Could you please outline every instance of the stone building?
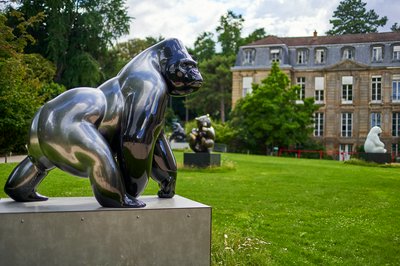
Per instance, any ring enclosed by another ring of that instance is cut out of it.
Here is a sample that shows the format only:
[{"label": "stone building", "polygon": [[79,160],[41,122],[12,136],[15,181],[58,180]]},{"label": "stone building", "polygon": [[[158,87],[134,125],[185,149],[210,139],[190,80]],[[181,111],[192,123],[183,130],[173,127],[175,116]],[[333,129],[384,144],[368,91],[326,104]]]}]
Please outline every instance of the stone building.
[{"label": "stone building", "polygon": [[380,137],[385,144],[388,151],[397,156],[399,150],[400,130],[400,32],[353,34],[337,36],[318,36],[315,31],[313,36],[307,37],[282,37],[270,36],[245,46],[240,47],[235,65],[231,70],[233,74],[232,95],[232,106],[239,99],[252,91],[251,84],[258,83],[268,75],[272,62],[279,62],[281,70],[285,72],[291,80],[292,84],[297,84],[302,88],[299,94],[298,105],[306,97],[315,97],[315,103],[321,107],[315,114],[315,121],[313,137],[318,140],[325,146],[328,153],[335,154],[342,152],[355,152],[357,148],[363,145],[370,128],[376,125],[381,127],[383,131]]}]

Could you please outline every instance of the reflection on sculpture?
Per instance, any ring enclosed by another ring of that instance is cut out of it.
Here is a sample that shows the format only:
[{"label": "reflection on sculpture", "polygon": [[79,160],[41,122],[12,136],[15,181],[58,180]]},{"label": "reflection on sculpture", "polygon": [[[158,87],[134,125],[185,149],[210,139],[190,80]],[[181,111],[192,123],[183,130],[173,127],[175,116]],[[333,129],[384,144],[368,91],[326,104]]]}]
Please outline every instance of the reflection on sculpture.
[{"label": "reflection on sculpture", "polygon": [[169,139],[170,142],[174,140],[176,142],[185,142],[186,138],[186,135],[184,130],[182,126],[177,122],[173,122],[172,128],[173,126],[173,131]]},{"label": "reflection on sculpture", "polygon": [[215,133],[214,129],[211,125],[211,121],[209,115],[204,115],[196,118],[198,128],[194,128],[191,132],[189,138],[189,145],[191,149],[195,152],[205,152],[209,153],[211,152],[214,145]]},{"label": "reflection on sculpture", "polygon": [[380,127],[374,126],[370,131],[368,135],[364,145],[364,149],[366,153],[386,153],[386,151],[384,143],[380,141],[379,136],[380,133],[382,133],[382,131]]},{"label": "reflection on sculpture", "polygon": [[77,88],[69,90],[42,106],[36,114],[31,124],[28,147],[29,155],[11,173],[5,185],[5,192],[14,200],[23,202],[48,200],[47,198],[38,194],[35,189],[51,169],[57,167],[69,173],[83,177],[89,177],[94,194],[98,202],[105,207],[143,207],[145,204],[136,198],[143,192],[150,175],[159,185],[158,197],[172,198],[175,194],[176,162],[163,131],[164,118],[169,96],[184,96],[199,89],[202,83],[202,79],[195,62],[188,53],[183,44],[178,39],[170,39],[161,42],[147,49],[131,60],[120,72],[117,76],[107,81],[97,88]]}]

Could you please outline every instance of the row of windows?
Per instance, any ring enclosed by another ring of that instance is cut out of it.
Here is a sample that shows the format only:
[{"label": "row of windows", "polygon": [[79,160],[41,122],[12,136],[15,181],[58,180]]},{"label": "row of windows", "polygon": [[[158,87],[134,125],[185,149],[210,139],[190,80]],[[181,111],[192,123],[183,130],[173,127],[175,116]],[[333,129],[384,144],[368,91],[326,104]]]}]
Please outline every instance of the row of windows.
[{"label": "row of windows", "polygon": [[[341,114],[341,137],[352,137],[353,121],[353,113],[346,112]],[[321,137],[324,135],[324,113],[320,112],[314,113],[314,136]],[[400,112],[392,112],[392,137],[400,137]],[[377,112],[372,112],[370,115],[370,128],[377,126],[381,127],[381,113]]]},{"label": "row of windows", "polygon": [[[371,62],[382,62],[384,57],[384,45],[375,45],[371,47]],[[243,56],[242,65],[253,65],[255,60],[256,54],[256,50],[253,48],[247,48],[243,50]],[[309,60],[309,49],[304,48],[300,48],[296,50],[296,64],[301,65],[308,64]],[[315,48],[314,57],[314,64],[325,64],[327,60],[327,48]],[[354,47],[344,47],[341,51],[341,55],[343,60],[347,59],[354,60],[356,51]],[[282,48],[270,48],[270,58],[269,56],[271,62],[280,62],[282,59]],[[392,53],[392,61],[400,61],[400,44],[398,45],[394,45],[391,47]]]},{"label": "row of windows", "polygon": [[[341,82],[341,104],[352,104],[353,102],[354,78],[351,76],[343,76]],[[380,103],[382,100],[382,76],[372,76],[371,81],[371,102],[376,103]],[[315,92],[314,96],[316,104],[324,104],[324,77],[315,77]],[[400,102],[400,75],[394,75],[392,78],[392,102]],[[296,77],[296,83],[300,88],[298,96],[298,100],[301,101],[305,99],[306,79],[305,77]],[[252,87],[253,77],[243,77],[243,97],[247,94],[252,92]]]}]

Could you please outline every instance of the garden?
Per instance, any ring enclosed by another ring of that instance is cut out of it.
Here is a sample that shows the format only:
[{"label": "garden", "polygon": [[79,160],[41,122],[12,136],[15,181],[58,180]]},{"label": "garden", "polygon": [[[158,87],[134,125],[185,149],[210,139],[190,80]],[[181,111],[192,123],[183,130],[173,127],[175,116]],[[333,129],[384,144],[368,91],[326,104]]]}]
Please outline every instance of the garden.
[{"label": "garden", "polygon": [[[175,151],[178,164],[177,194],[213,207],[212,208],[212,244],[211,257],[212,265],[397,265],[400,260],[400,227],[398,226],[400,218],[400,169],[395,164],[381,166],[370,164],[356,164],[327,160],[317,160],[223,153],[222,158],[222,166],[202,169],[183,167],[183,152]],[[93,196],[88,179],[73,177],[57,169],[52,171],[39,187],[39,193],[52,197]],[[0,187],[3,187],[7,177],[16,164],[0,164]],[[155,195],[158,189],[155,182],[150,181],[145,191],[145,195]],[[1,190],[0,198],[7,197]]]}]

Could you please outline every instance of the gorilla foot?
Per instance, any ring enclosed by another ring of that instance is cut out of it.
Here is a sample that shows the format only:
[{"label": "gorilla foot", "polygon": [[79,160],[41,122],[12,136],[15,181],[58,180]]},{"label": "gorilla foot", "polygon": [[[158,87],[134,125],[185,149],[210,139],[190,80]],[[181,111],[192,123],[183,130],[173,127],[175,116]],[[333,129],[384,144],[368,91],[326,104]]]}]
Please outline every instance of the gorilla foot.
[{"label": "gorilla foot", "polygon": [[6,188],[6,193],[13,199],[18,202],[27,202],[44,201],[48,200],[48,198],[44,196],[41,195],[35,191],[31,191],[30,193],[18,193],[17,191],[13,190],[7,190]]},{"label": "gorilla foot", "polygon": [[171,190],[172,191],[167,192],[163,190],[159,190],[161,191],[158,191],[158,197],[161,198],[170,198],[174,197],[175,193],[175,192]]},{"label": "gorilla foot", "polygon": [[137,199],[133,197],[127,195],[126,197],[125,195],[123,206],[121,207],[132,208],[141,208],[146,206],[146,204],[144,202]]}]

